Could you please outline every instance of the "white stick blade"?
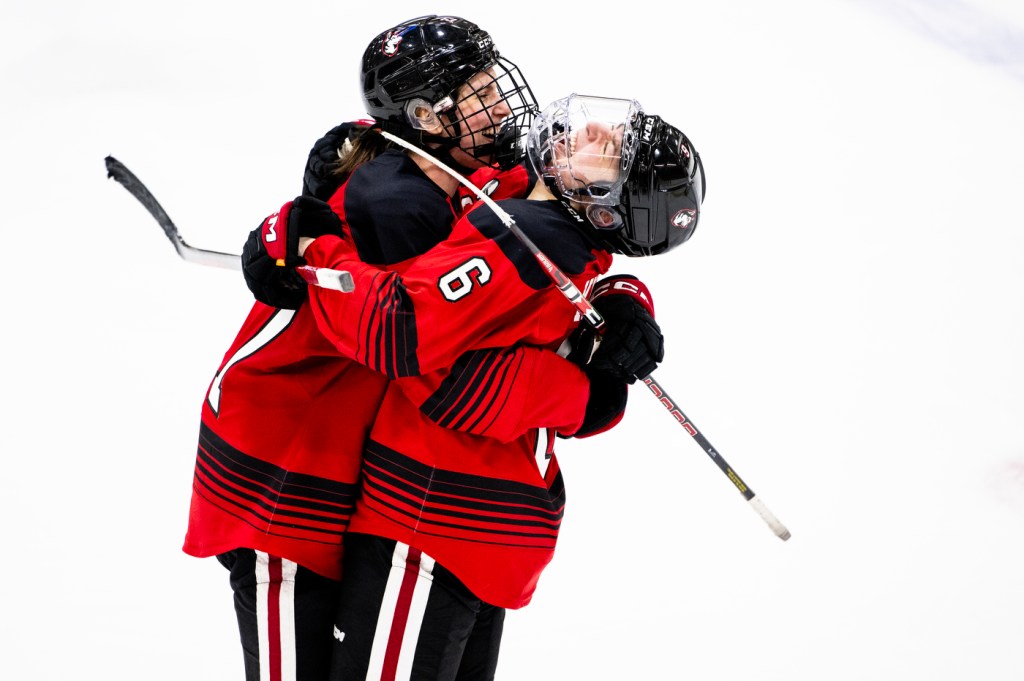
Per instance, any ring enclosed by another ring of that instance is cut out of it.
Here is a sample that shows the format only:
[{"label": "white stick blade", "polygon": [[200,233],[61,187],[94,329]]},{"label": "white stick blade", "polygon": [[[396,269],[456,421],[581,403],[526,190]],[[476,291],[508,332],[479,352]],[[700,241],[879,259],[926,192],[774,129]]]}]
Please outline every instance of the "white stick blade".
[{"label": "white stick blade", "polygon": [[241,260],[239,255],[199,249],[186,245],[178,251],[180,256],[186,261],[202,265],[211,266],[227,269],[236,270],[241,270]]}]

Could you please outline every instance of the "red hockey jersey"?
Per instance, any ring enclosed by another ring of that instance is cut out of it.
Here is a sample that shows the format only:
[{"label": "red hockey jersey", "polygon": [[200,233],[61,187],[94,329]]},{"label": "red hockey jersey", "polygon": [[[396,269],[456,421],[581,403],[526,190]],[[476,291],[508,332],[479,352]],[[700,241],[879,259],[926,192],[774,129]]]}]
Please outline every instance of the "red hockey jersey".
[{"label": "red hockey jersey", "polygon": [[[352,512],[364,443],[384,395],[388,378],[348,358],[323,338],[306,303],[296,311],[274,309],[256,302],[224,357],[204,398],[188,528],[182,550],[201,558],[245,546],[288,558],[335,580],[341,575],[342,538]],[[402,152],[388,152],[358,168],[331,200],[332,208],[346,220],[347,235],[356,243],[360,258],[399,271],[449,234],[455,213],[447,196]],[[494,432],[512,433],[524,427],[512,418],[529,423],[541,406],[526,398],[537,387],[498,380],[498,390],[510,404],[523,407],[488,414]],[[579,372],[571,365],[550,352],[521,348],[511,352],[512,361],[531,368],[526,374]],[[434,375],[415,388],[418,397],[434,393],[440,378]],[[476,426],[475,406],[465,408],[466,428]]]},{"label": "red hockey jersey", "polygon": [[[513,385],[534,387],[523,398],[536,425],[571,434],[579,427],[589,391],[584,373],[568,362],[560,373],[520,360],[514,351],[460,354],[463,348],[557,348],[579,323],[577,311],[552,283],[535,258],[488,207],[478,206],[457,222],[450,237],[399,272],[386,272],[359,262],[346,240],[328,236],[317,239],[304,255],[311,264],[349,270],[356,281],[354,294],[311,288],[310,304],[325,337],[344,353],[397,378],[387,390],[364,453],[360,494],[349,530],[393,538],[422,549],[455,574],[482,600],[511,609],[528,604],[542,570],[552,558],[563,512],[564,489],[556,458],[549,449],[549,431],[509,428],[508,410],[523,409],[498,388],[511,376]],[[513,200],[501,202],[523,231],[584,292],[611,264],[611,255],[595,247],[559,202]],[[400,377],[424,373],[416,381]]]}]

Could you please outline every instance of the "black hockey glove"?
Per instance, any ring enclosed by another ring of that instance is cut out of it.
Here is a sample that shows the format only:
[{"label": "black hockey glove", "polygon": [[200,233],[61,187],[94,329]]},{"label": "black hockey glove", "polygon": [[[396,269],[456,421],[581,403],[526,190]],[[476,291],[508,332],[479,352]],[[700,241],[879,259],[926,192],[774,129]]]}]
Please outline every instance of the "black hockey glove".
[{"label": "black hockey glove", "polygon": [[309,153],[303,179],[302,195],[326,201],[331,197],[344,181],[345,177],[334,172],[340,160],[346,152],[345,145],[374,124],[371,119],[340,124],[323,135],[314,145]]},{"label": "black hockey glove", "polygon": [[297,309],[308,296],[307,284],[295,271],[294,267],[305,263],[298,255],[298,241],[301,236],[314,238],[328,234],[343,235],[342,223],[328,204],[311,197],[300,196],[293,201],[289,201],[277,212],[268,217],[254,230],[250,233],[242,251],[242,270],[247,286],[259,302],[278,308]]},{"label": "black hockey glove", "polygon": [[[648,289],[639,279],[630,275],[616,275],[600,281],[591,297],[592,304],[605,320],[605,329],[596,349],[590,359],[589,365],[595,369],[619,378],[631,384],[653,372],[664,357],[664,339],[660,327],[655,320],[652,298]],[[594,331],[589,330],[590,338],[583,337],[580,342],[593,344]]]},{"label": "black hockey glove", "polygon": [[660,328],[654,320],[654,311],[650,292],[644,284],[631,275],[619,275],[606,278],[597,285],[590,301],[605,320],[605,333],[600,337],[590,326],[580,326],[571,340],[573,348],[567,358],[581,366],[590,381],[590,393],[582,425],[572,437],[586,437],[608,430],[621,420],[627,403],[629,384],[652,373],[663,357],[663,338]]}]

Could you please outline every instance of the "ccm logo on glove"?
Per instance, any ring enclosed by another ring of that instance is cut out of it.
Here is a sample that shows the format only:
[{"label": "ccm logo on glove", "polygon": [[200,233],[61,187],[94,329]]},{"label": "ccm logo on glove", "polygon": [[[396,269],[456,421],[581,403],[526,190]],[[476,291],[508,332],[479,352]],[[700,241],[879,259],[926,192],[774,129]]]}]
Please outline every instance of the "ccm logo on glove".
[{"label": "ccm logo on glove", "polygon": [[267,234],[264,241],[272,242],[277,240],[277,234],[275,228],[278,218],[278,214],[275,213],[267,219]]},{"label": "ccm logo on glove", "polygon": [[[261,227],[261,237],[269,257],[275,260],[278,266],[282,266],[295,264],[293,256],[293,262],[289,262],[289,249],[287,239],[280,238],[279,227],[287,228],[293,202],[289,201],[282,206],[279,210],[266,218]],[[289,233],[285,230],[284,234]]]},{"label": "ccm logo on glove", "polygon": [[633,275],[618,275],[606,278],[597,284],[591,297],[592,302],[606,295],[619,294],[625,294],[641,304],[653,318],[654,315],[653,299],[647,286]]}]

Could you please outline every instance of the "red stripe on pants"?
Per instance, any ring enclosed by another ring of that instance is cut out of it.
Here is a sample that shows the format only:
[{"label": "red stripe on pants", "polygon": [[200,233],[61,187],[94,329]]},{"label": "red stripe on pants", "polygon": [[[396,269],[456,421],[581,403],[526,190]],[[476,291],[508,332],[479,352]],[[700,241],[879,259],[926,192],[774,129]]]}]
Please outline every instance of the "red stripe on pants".
[{"label": "red stripe on pants", "polygon": [[405,570],[396,605],[382,670],[381,681],[395,681],[397,667],[409,614],[413,594],[418,576],[421,551],[413,547],[409,547]]},{"label": "red stripe on pants", "polygon": [[282,676],[281,663],[281,632],[280,609],[280,592],[282,577],[282,567],[281,558],[276,556],[268,556],[269,583],[267,592],[268,642],[269,675],[270,681],[281,681]]}]

